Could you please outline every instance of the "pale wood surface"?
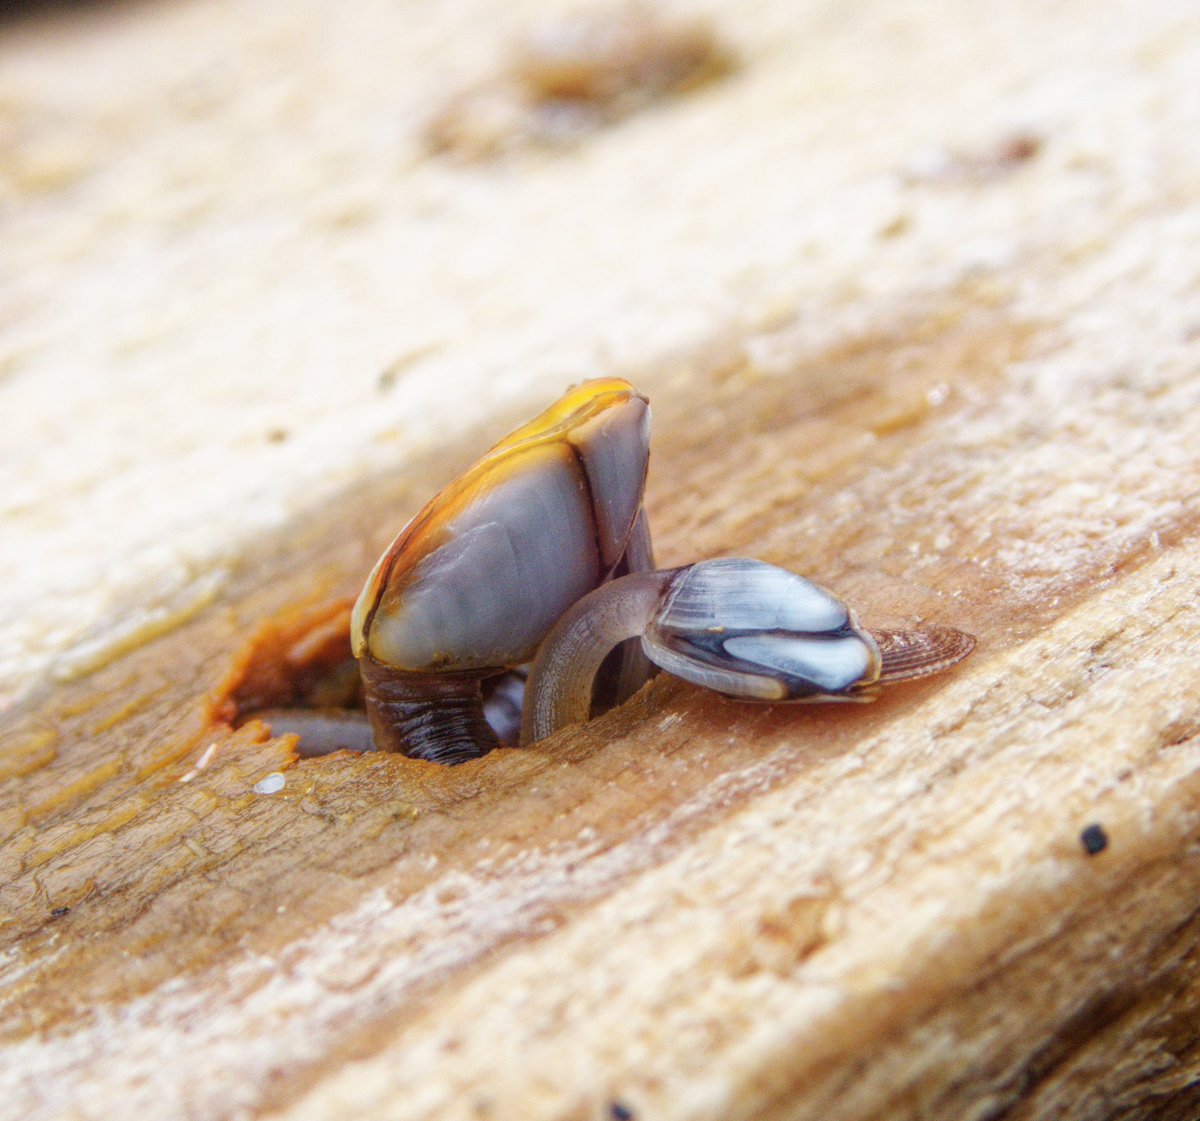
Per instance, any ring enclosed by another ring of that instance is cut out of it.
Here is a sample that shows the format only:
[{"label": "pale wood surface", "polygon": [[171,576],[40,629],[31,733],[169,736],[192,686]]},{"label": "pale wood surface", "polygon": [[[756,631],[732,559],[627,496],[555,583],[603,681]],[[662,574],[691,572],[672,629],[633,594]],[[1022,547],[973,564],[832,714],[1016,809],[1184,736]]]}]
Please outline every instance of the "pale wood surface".
[{"label": "pale wood surface", "polygon": [[[0,1115],[18,1117],[604,1117],[757,1118],[1193,1118],[1197,1107],[1200,782],[1196,498],[1200,485],[1200,24],[1187,4],[828,5],[767,2],[712,9],[737,68],[686,96],[660,99],[554,153],[525,136],[499,160],[429,155],[421,126],[461,88],[497,81],[505,43],[548,5],[367,4],[351,24],[335,6],[226,0],[35,16],[0,27],[3,213],[0,223],[0,401],[5,479],[0,618],[6,710],[0,747]],[[378,549],[432,490],[567,381],[602,371],[629,375],[652,396],[656,429],[648,501],[663,562],[744,552],[809,573],[855,603],[869,625],[933,618],[974,630],[982,645],[961,671],[859,709],[739,708],[661,679],[623,710],[560,740],[447,771],[392,758],[292,761],[288,743],[214,728],[206,706],[257,625],[281,610],[351,596]],[[1110,844],[1089,858],[1079,834],[1096,822]],[[253,784],[279,770],[285,790],[263,797]]]}]

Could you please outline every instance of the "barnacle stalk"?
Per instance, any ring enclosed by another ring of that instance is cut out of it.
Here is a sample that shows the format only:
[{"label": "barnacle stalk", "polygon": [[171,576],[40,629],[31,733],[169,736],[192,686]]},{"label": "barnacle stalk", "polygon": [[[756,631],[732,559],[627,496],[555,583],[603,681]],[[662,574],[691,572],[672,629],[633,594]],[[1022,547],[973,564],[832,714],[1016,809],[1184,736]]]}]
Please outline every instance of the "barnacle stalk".
[{"label": "barnacle stalk", "polygon": [[431,675],[398,673],[367,656],[360,659],[368,717],[376,749],[401,753],[434,763],[455,764],[480,757],[498,745],[498,738],[485,719],[479,679],[473,676]]}]

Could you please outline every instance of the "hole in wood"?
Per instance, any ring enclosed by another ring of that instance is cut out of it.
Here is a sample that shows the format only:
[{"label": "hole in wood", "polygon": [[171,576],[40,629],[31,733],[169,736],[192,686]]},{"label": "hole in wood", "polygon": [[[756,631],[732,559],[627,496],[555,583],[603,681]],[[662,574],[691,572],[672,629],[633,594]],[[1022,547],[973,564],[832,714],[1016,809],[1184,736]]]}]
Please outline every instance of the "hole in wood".
[{"label": "hole in wood", "polygon": [[230,669],[209,700],[209,714],[213,722],[236,728],[253,719],[263,720],[273,735],[299,733],[298,751],[302,756],[324,752],[314,752],[287,716],[288,712],[323,714],[332,722],[343,721],[347,728],[348,748],[363,750],[361,733],[349,732],[354,724],[366,728],[361,683],[350,642],[350,616],[353,600],[341,599],[328,603],[295,607],[260,622],[233,658]]},{"label": "hole in wood", "polygon": [[[228,673],[207,700],[210,721],[235,729],[255,719],[265,724],[273,736],[296,734],[298,754],[303,758],[324,755],[340,749],[362,752],[376,750],[366,716],[359,666],[351,651],[350,622],[353,600],[347,598],[315,605],[296,606],[261,621],[233,658]],[[485,712],[503,747],[517,743],[525,673],[520,670],[486,679],[482,684]]]}]

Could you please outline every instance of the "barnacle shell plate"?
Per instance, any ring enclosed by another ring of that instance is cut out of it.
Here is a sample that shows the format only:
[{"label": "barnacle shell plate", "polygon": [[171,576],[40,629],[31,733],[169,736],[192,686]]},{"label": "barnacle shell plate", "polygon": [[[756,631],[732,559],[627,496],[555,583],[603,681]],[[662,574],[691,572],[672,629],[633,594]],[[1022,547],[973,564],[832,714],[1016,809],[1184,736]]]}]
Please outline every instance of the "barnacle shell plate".
[{"label": "barnacle shell plate", "polygon": [[760,561],[739,558],[702,562],[682,570],[642,638],[643,649],[651,660],[674,675],[730,696],[769,701],[864,697],[880,675],[880,654],[872,637],[856,626],[847,607],[826,590],[795,574]]},{"label": "barnacle shell plate", "polygon": [[528,660],[558,617],[576,600],[599,584],[622,556],[641,505],[648,457],[649,413],[645,399],[622,379],[603,379],[582,384],[542,414],[508,436],[430,502],[399,535],[377,564],[356,604],[351,624],[354,650],[398,669],[432,672],[474,671],[503,668]]}]

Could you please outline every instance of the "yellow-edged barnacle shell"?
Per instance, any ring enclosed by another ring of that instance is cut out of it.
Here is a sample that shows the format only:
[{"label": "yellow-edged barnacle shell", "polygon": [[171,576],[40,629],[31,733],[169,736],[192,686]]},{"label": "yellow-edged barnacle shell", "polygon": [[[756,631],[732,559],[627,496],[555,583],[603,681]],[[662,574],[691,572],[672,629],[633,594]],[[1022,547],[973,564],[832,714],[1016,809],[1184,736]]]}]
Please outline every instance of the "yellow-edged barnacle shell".
[{"label": "yellow-edged barnacle shell", "polygon": [[398,670],[427,673],[499,670],[531,659],[546,632],[570,605],[604,580],[623,555],[642,504],[649,445],[648,402],[626,381],[611,377],[582,383],[539,416],[506,437],[432,500],[406,526],[376,564],[353,610],[352,627],[353,652]]}]

